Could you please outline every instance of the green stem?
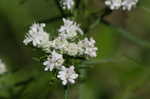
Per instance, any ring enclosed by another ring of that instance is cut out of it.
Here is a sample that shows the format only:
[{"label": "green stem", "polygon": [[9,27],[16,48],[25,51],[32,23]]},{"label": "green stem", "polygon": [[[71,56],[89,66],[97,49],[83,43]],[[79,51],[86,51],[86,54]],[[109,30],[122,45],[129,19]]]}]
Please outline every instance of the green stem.
[{"label": "green stem", "polygon": [[65,86],[65,92],[64,99],[69,99],[69,93],[68,86]]}]

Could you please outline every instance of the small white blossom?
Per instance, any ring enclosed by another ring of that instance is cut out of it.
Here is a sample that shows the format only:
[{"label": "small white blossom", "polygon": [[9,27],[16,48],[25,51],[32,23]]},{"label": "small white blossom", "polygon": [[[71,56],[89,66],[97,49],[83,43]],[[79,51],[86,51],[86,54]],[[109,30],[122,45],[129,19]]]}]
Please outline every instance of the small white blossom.
[{"label": "small white blossom", "polygon": [[52,41],[50,46],[54,48],[55,49],[60,51],[60,53],[65,54],[72,56],[82,55],[79,53],[83,53],[83,49],[79,46],[77,46],[79,45],[73,42],[69,42],[65,39],[60,39],[62,38],[58,37]]},{"label": "small white blossom", "polygon": [[139,0],[124,0],[122,3],[123,10],[131,10],[133,8],[131,7],[135,7],[138,1]]},{"label": "small white blossom", "polygon": [[61,70],[59,72],[57,77],[61,80],[62,80],[62,84],[65,85],[67,85],[69,83],[74,84],[75,83],[75,79],[79,78],[78,77],[78,74],[73,70],[75,69],[74,66],[69,66],[71,67],[67,68],[63,66]]},{"label": "small white blossom", "polygon": [[6,66],[0,58],[0,74],[2,74],[6,72],[7,71]]},{"label": "small white blossom", "polygon": [[61,0],[61,1],[63,8],[63,9],[72,10],[72,7],[73,9],[75,2],[74,4],[74,0]]},{"label": "small white blossom", "polygon": [[80,27],[79,24],[76,23],[76,22],[66,19],[63,18],[64,25],[59,28],[61,29],[58,30],[60,34],[59,35],[61,38],[66,39],[72,39],[78,35],[79,34],[81,34],[82,36],[83,32]]},{"label": "small white blossom", "polygon": [[122,0],[106,0],[105,3],[107,6],[110,6],[110,9],[113,10],[117,10],[121,7],[122,3]]},{"label": "small white blossom", "polygon": [[88,38],[83,39],[85,40],[81,40],[78,44],[78,46],[83,48],[84,49],[83,53],[88,56],[92,57],[96,57],[97,56],[96,51],[98,50],[96,46],[95,48],[95,40],[92,38],[88,39]]},{"label": "small white blossom", "polygon": [[129,11],[134,7],[135,7],[138,2],[138,0],[106,0],[105,3],[106,5],[110,7],[111,10],[117,10],[121,8],[121,9],[125,10],[129,10]]},{"label": "small white blossom", "polygon": [[45,72],[46,71],[50,70],[51,72],[54,68],[58,69],[61,68],[61,67],[64,62],[63,56],[55,51],[54,50],[48,58],[47,61],[46,61],[42,64],[46,66],[45,68]]},{"label": "small white blossom", "polygon": [[79,48],[77,44],[75,43],[69,43],[66,49],[63,51],[67,52],[65,53],[71,56],[77,56],[79,52]]},{"label": "small white blossom", "polygon": [[45,24],[38,24],[34,23],[30,28],[29,32],[26,34],[25,39],[24,41],[23,41],[25,45],[29,45],[27,44],[32,43],[34,47],[39,47],[47,50],[47,49],[49,46],[49,34],[46,32],[45,32],[43,28],[45,27]]},{"label": "small white blossom", "polygon": [[62,39],[59,37],[58,37],[52,41],[51,42],[51,46],[56,49],[61,51],[61,53],[64,53],[64,50],[67,49],[68,43],[70,42],[66,41],[68,40]]},{"label": "small white blossom", "polygon": [[55,49],[60,51],[62,54],[66,54],[72,56],[76,56],[78,54],[79,50],[79,48],[77,44],[75,43],[71,43],[66,40],[67,39],[62,39],[59,37],[55,39],[54,39],[51,44],[53,44],[51,46]]}]

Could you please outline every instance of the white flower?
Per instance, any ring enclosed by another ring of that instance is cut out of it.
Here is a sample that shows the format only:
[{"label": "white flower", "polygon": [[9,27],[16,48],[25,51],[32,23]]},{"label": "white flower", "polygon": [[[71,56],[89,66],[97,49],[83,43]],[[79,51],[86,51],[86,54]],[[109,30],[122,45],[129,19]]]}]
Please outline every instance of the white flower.
[{"label": "white flower", "polygon": [[83,52],[83,49],[79,46],[77,46],[79,45],[73,42],[69,42],[65,39],[60,39],[62,38],[58,37],[52,41],[50,46],[54,48],[55,49],[60,51],[60,53],[65,54],[72,56],[75,56],[80,55],[81,51]]},{"label": "white flower", "polygon": [[2,74],[6,72],[7,71],[6,66],[2,61],[1,59],[0,61],[0,74]]},{"label": "white flower", "polygon": [[45,72],[46,71],[50,70],[51,72],[54,68],[58,69],[61,68],[61,67],[64,62],[63,56],[60,54],[54,51],[53,51],[49,57],[48,57],[47,61],[46,61],[42,64],[46,66],[45,68]]},{"label": "white flower", "polygon": [[59,37],[58,37],[51,42],[51,46],[56,49],[61,51],[61,53],[64,53],[64,50],[68,48],[67,47],[69,42],[68,41],[64,39],[64,40]]},{"label": "white flower", "polygon": [[77,56],[79,52],[79,48],[77,44],[75,43],[69,43],[66,49],[63,51],[67,52],[65,53],[71,56]]},{"label": "white flower", "polygon": [[74,7],[74,0],[61,0],[61,1],[63,8],[63,9],[67,9],[70,10]]},{"label": "white flower", "polygon": [[89,38],[85,38],[84,40],[79,41],[78,46],[83,48],[84,49],[83,54],[84,54],[91,57],[96,57],[97,56],[96,51],[98,50],[95,46],[95,40],[93,38],[87,39]]},{"label": "white flower", "polygon": [[105,3],[108,7],[109,5],[111,10],[119,9],[120,8],[122,4],[122,0],[106,0]]},{"label": "white flower", "polygon": [[123,8],[123,10],[131,10],[133,8],[131,7],[135,7],[138,1],[139,0],[123,0],[122,4]]},{"label": "white flower", "polygon": [[69,66],[71,67],[67,68],[63,66],[61,70],[59,72],[57,77],[61,80],[62,80],[62,84],[65,85],[67,85],[69,83],[74,84],[75,83],[75,79],[79,78],[78,77],[78,74],[73,70],[75,69],[74,66]]},{"label": "white flower", "polygon": [[59,37],[55,39],[54,39],[51,44],[53,44],[51,46],[55,49],[60,51],[60,53],[65,54],[72,56],[76,56],[78,54],[79,50],[79,48],[77,44],[75,43],[71,43],[66,40],[67,39],[62,39]]},{"label": "white flower", "polygon": [[105,3],[106,5],[110,7],[111,10],[117,10],[121,8],[121,9],[126,10],[131,10],[132,8],[132,7],[136,6],[136,5],[138,2],[138,0],[106,0]]},{"label": "white flower", "polygon": [[48,47],[49,43],[49,34],[46,32],[45,32],[43,28],[45,27],[45,24],[38,24],[34,23],[30,28],[30,29],[26,36],[25,35],[25,40],[23,41],[25,45],[29,45],[27,44],[32,43],[33,45],[33,46],[42,48],[47,49],[49,46]]},{"label": "white flower", "polygon": [[63,18],[64,25],[59,28],[61,29],[58,30],[60,34],[59,35],[61,38],[66,39],[72,39],[78,35],[79,34],[81,34],[82,36],[83,32],[80,28],[79,24],[76,23],[76,22],[66,19]]}]

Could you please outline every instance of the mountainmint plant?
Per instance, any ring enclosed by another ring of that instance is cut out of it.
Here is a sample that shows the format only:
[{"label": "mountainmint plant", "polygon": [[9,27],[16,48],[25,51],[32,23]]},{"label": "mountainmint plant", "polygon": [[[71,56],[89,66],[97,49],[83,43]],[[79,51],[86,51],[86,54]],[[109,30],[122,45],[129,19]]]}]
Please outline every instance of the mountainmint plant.
[{"label": "mountainmint plant", "polygon": [[[55,78],[57,78],[57,80],[61,82],[65,89],[65,99],[68,99],[68,85],[70,85],[75,84],[80,77],[80,63],[84,61],[88,60],[91,58],[95,58],[97,55],[97,53],[96,53],[98,49],[95,45],[96,42],[95,41],[92,37],[88,38],[84,36],[84,32],[83,31],[80,27],[80,25],[73,20],[71,20],[68,18],[62,18],[63,23],[57,31],[57,35],[56,36],[50,35],[52,36],[48,35],[51,34],[47,32],[43,29],[46,27],[46,24],[42,23],[35,23],[30,27],[28,32],[27,33],[23,42],[25,45],[29,45],[29,44],[36,48],[40,48],[41,50],[45,52],[46,53],[42,56],[46,56],[48,57],[41,61],[43,61],[44,71],[48,71],[54,73]],[[73,11],[73,8],[75,4],[74,0],[60,0],[60,3],[63,9],[64,10],[68,10]]]},{"label": "mountainmint plant", "polygon": [[43,62],[44,67],[44,71],[48,71],[53,72],[54,70],[57,76],[55,77],[57,78],[61,81],[63,86],[67,86],[71,84],[75,84],[76,81],[79,76],[80,76],[78,72],[79,70],[78,66],[79,64],[73,61],[79,60],[77,61],[84,61],[80,59],[88,60],[97,56],[96,51],[97,51],[97,47],[95,47],[95,40],[92,38],[90,38],[84,37],[84,34],[79,24],[72,20],[63,18],[63,23],[58,30],[58,35],[56,36],[52,36],[50,37],[54,39],[50,39],[49,33],[44,30],[44,28],[46,25],[42,23],[41,24],[37,23],[35,23],[32,25],[27,33],[23,42],[26,45],[30,44],[34,47],[39,48],[45,52],[45,53],[43,56],[47,55],[47,57]]}]

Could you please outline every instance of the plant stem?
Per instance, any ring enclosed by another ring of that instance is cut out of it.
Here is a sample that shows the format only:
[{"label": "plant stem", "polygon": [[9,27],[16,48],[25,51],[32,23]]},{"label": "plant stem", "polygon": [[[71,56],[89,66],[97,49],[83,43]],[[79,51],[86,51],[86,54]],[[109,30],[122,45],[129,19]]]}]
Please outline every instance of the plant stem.
[{"label": "plant stem", "polygon": [[64,99],[69,99],[69,90],[68,86],[65,86],[65,90]]}]

